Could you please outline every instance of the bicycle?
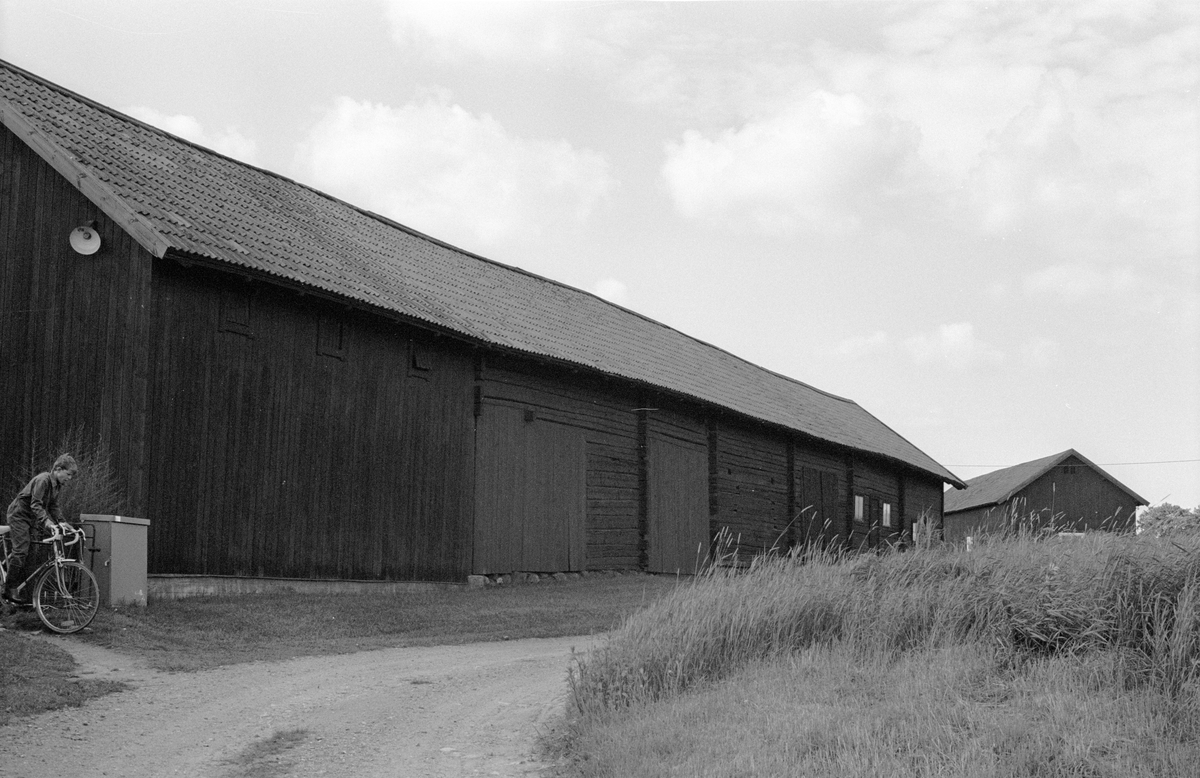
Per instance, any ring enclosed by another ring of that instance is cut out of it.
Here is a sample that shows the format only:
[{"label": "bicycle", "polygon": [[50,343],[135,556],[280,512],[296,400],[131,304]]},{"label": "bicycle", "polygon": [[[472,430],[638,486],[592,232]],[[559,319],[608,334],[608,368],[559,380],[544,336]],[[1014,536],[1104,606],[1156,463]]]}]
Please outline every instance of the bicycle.
[{"label": "bicycle", "polygon": [[[99,586],[93,574],[85,565],[67,554],[67,548],[81,543],[85,536],[84,531],[64,522],[56,525],[56,530],[49,538],[35,542],[52,547],[52,556],[36,568],[23,582],[26,587],[32,585],[31,604],[16,603],[18,607],[32,608],[46,628],[55,633],[68,634],[80,631],[91,623],[99,608]],[[9,526],[0,524],[0,591],[5,591],[8,575],[8,560],[13,548]]]}]

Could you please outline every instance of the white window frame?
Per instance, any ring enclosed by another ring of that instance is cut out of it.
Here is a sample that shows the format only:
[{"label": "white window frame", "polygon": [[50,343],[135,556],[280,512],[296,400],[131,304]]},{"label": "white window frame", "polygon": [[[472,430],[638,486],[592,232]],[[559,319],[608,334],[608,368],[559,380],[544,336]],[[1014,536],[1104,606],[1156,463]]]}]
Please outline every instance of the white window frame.
[{"label": "white window frame", "polygon": [[865,523],[866,519],[865,515],[866,507],[866,497],[863,495],[854,495],[854,521],[858,523]]}]

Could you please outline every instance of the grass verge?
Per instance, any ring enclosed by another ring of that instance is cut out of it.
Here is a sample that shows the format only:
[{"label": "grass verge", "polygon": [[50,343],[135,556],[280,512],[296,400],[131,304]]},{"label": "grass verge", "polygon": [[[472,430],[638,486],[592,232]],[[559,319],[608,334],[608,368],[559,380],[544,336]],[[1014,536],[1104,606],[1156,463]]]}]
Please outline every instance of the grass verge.
[{"label": "grass verge", "polygon": [[1159,543],[1125,535],[1082,538],[1006,538],[982,544],[970,552],[946,547],[892,555],[757,560],[745,574],[715,569],[632,616],[602,647],[577,659],[572,678],[572,717],[557,744],[583,776],[935,776],[1174,776],[1188,774],[1200,756],[1200,544]]},{"label": "grass verge", "polygon": [[47,643],[36,642],[10,630],[0,631],[0,726],[58,708],[81,705],[87,700],[126,688],[122,683],[75,678],[75,661],[66,651]]}]

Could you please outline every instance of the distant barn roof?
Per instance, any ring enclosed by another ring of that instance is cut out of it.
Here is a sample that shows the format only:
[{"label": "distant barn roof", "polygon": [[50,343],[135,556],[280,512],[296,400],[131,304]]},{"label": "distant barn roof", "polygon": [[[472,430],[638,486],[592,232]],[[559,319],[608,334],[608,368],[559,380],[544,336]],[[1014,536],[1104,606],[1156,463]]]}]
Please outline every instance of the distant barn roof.
[{"label": "distant barn roof", "polygon": [[1106,472],[1073,449],[1069,449],[1061,453],[1002,469],[968,480],[964,490],[948,491],[945,496],[944,513],[949,514],[986,506],[1003,504],[1027,486],[1069,458],[1075,457],[1114,485],[1134,498],[1139,505],[1146,505],[1147,501],[1119,482]]},{"label": "distant barn roof", "polygon": [[286,178],[231,159],[136,121],[0,60],[0,119],[156,257],[205,258],[290,285],[312,289],[489,345],[589,369],[683,395],[826,441],[891,458],[959,486],[961,480],[855,403],[759,367],[711,345],[583,291],[468,253]]}]

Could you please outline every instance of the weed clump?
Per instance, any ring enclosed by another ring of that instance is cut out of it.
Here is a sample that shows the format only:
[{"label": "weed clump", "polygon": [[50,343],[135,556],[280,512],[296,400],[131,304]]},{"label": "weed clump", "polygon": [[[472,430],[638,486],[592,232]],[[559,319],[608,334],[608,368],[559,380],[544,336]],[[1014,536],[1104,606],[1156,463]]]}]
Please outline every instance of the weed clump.
[{"label": "weed clump", "polygon": [[76,428],[67,432],[52,443],[35,442],[23,467],[8,478],[10,495],[15,494],[35,475],[48,469],[60,454],[72,454],[79,467],[78,474],[61,490],[59,502],[64,520],[78,523],[81,513],[124,515],[128,513],[129,503],[126,485],[118,474],[109,445],[102,436],[89,433],[85,428]]}]

